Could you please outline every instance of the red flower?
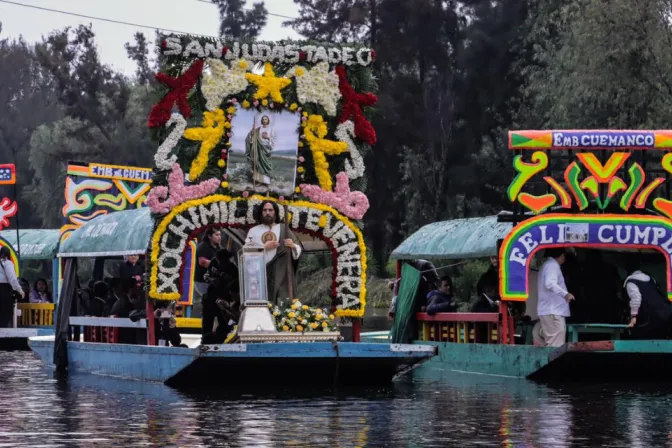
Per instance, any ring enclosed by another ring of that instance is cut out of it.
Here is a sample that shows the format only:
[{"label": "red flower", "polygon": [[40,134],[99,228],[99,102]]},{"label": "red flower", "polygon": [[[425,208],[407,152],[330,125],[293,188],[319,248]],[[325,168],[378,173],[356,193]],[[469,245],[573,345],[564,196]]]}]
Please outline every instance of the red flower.
[{"label": "red flower", "polygon": [[195,61],[183,75],[173,78],[163,73],[159,73],[155,76],[158,81],[171,89],[151,110],[148,121],[148,127],[153,128],[163,126],[169,119],[171,115],[173,106],[176,104],[181,114],[187,119],[191,116],[191,109],[188,103],[187,98],[188,93],[196,83],[201,74],[204,64],[203,60],[200,59]]},{"label": "red flower", "polygon": [[222,50],[222,57],[226,55],[227,54],[229,49],[228,46],[224,46]]},{"label": "red flower", "polygon": [[377,101],[376,95],[369,93],[357,93],[348,81],[345,69],[341,64],[334,69],[339,77],[339,88],[343,98],[342,110],[338,121],[342,123],[352,118],[355,129],[355,135],[360,139],[372,145],[376,143],[376,135],[375,130],[371,124],[364,116],[361,107],[364,106],[373,106]]},{"label": "red flower", "polygon": [[162,40],[161,44],[161,48],[163,49],[167,48],[167,42],[166,40]]},{"label": "red flower", "polygon": [[299,60],[301,61],[305,61],[307,58],[307,53],[304,51],[300,51],[299,54]]},{"label": "red flower", "polygon": [[371,50],[370,55],[371,53],[371,60],[374,61],[375,61],[376,57],[376,53],[375,50]]}]

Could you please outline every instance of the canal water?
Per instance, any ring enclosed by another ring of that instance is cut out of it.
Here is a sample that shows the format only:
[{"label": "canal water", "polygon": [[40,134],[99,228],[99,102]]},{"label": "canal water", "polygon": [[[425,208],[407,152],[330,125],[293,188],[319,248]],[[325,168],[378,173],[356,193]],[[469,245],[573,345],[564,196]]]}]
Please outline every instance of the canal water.
[{"label": "canal water", "polygon": [[[164,386],[78,374],[64,379],[42,366],[30,352],[0,352],[0,446],[61,447],[82,446],[172,446],[183,447],[218,446],[401,447],[503,446],[510,447],[647,447],[672,446],[672,385],[643,386],[610,384],[543,385],[524,380],[455,373],[437,369],[424,368],[407,375],[387,389],[345,390],[280,390],[250,394],[241,392],[177,391]],[[265,388],[273,383],[273,372],[269,372]],[[372,319],[376,327],[386,326],[385,321]],[[233,383],[228,389],[237,391]]]}]

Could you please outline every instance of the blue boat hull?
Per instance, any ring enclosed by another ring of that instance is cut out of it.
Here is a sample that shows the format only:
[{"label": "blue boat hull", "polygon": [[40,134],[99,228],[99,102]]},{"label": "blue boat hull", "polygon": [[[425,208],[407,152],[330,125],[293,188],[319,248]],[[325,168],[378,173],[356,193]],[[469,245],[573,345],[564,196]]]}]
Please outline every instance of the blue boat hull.
[{"label": "blue boat hull", "polygon": [[[388,383],[397,375],[411,369],[435,355],[437,348],[430,346],[357,343],[265,343],[212,345],[190,348],[91,343],[68,342],[68,370],[72,371],[145,381],[162,382],[174,387],[185,387],[221,385],[266,384],[272,378],[274,384],[310,386],[361,385],[378,385]],[[54,338],[35,337],[29,340],[30,347],[46,365],[52,365]]]},{"label": "blue boat hull", "polygon": [[28,338],[35,336],[45,336],[54,335],[54,326],[50,327],[33,327],[11,328],[0,328],[0,351],[26,351],[30,350],[28,343]]}]

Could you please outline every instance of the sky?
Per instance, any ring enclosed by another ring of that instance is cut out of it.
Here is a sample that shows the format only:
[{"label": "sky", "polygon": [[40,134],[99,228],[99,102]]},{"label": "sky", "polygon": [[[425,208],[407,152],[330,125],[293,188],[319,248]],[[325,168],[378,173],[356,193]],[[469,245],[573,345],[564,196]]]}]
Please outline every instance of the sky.
[{"label": "sky", "polygon": [[[10,3],[18,3],[120,21],[183,32],[216,36],[219,28],[219,14],[216,6],[199,0],[0,0],[0,21],[2,25],[1,37],[17,38],[22,35],[27,42],[37,42],[53,30],[71,26],[92,24],[102,62],[131,76],[135,69],[135,64],[127,58],[124,46],[125,42],[133,42],[133,35],[138,31],[145,33],[151,43],[154,39],[154,30],[150,29],[105,22],[35,9]],[[267,23],[259,38],[270,41],[300,37],[294,30],[282,27],[282,22],[288,19],[269,15]],[[298,16],[298,8],[292,0],[266,0],[265,4],[268,12],[293,17]],[[251,5],[252,1],[248,0],[246,4]]]}]

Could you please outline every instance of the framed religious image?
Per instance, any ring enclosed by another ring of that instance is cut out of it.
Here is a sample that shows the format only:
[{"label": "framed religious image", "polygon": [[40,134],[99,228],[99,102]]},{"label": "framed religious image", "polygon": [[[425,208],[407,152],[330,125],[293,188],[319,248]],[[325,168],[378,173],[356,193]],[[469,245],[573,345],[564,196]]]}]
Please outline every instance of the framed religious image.
[{"label": "framed religious image", "polygon": [[589,225],[582,223],[580,224],[567,224],[566,228],[565,239],[568,243],[584,243],[588,241],[589,229]]},{"label": "framed religious image", "polygon": [[239,261],[242,290],[243,305],[261,304],[266,304],[268,299],[267,290],[266,266],[263,248],[256,247],[252,248],[244,247],[239,254]]},{"label": "framed religious image", "polygon": [[285,196],[291,196],[295,189],[297,156],[299,137],[300,115],[289,111],[276,112],[267,110],[245,109],[239,107],[232,121],[231,135],[227,169],[227,177],[231,190],[249,190],[262,193],[271,192]]}]

